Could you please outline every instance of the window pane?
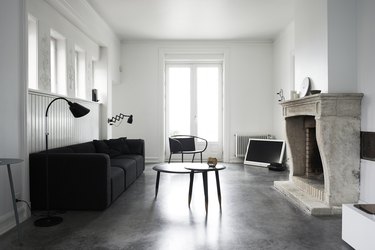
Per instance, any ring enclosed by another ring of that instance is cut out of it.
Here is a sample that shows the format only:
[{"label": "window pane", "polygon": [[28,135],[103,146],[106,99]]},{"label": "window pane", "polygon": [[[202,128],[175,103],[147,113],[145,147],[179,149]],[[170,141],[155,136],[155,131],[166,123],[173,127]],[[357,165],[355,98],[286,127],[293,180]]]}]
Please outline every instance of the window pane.
[{"label": "window pane", "polygon": [[62,95],[66,95],[67,93],[67,86],[66,59],[66,40],[64,39],[57,39],[57,52],[56,54],[57,58],[56,63],[57,61],[57,81],[56,79],[57,93],[58,93]]},{"label": "window pane", "polygon": [[168,105],[169,109],[169,135],[184,134],[190,134],[190,68],[180,67],[169,67],[168,81],[169,85],[168,91],[169,91],[168,95],[169,99]]},{"label": "window pane", "polygon": [[75,80],[75,96],[78,97],[79,89],[79,69],[78,65],[79,59],[79,52],[77,51],[75,51],[74,58]]},{"label": "window pane", "polygon": [[197,67],[197,109],[198,121],[197,125],[198,135],[199,136],[206,139],[211,142],[217,142],[218,138],[219,108],[219,69],[218,67]]},{"label": "window pane", "polygon": [[56,39],[52,38],[50,40],[50,57],[51,75],[51,91],[52,93],[56,93],[57,91],[57,52],[57,44]]}]

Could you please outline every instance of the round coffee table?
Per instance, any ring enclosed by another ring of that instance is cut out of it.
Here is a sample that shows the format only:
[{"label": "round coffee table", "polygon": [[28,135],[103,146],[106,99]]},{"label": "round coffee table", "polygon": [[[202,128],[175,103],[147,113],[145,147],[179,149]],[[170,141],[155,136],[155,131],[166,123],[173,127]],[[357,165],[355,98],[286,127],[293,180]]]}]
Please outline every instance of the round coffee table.
[{"label": "round coffee table", "polygon": [[165,163],[156,165],[151,169],[157,171],[156,181],[155,190],[155,198],[157,197],[159,186],[160,174],[161,172],[165,173],[182,174],[188,174],[192,171],[187,170],[185,167],[189,163]]},{"label": "round coffee table", "polygon": [[207,173],[211,171],[215,171],[217,190],[218,198],[220,206],[220,210],[221,208],[221,190],[220,185],[219,172],[220,170],[224,170],[226,167],[220,164],[219,164],[214,167],[210,167],[206,164],[196,163],[190,163],[192,164],[187,164],[185,165],[185,169],[190,170],[190,181],[189,190],[188,205],[190,208],[190,204],[192,195],[194,176],[195,173],[202,173],[204,190],[205,200],[205,204],[206,214],[208,210],[208,186]]}]

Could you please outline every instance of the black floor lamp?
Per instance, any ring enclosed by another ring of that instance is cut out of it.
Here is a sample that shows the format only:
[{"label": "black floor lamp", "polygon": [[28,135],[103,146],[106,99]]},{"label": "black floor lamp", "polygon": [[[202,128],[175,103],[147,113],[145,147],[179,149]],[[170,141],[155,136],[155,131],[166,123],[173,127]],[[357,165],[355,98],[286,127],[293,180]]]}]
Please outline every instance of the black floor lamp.
[{"label": "black floor lamp", "polygon": [[52,216],[50,215],[49,192],[49,180],[48,151],[48,138],[49,134],[48,129],[48,112],[50,107],[52,103],[58,100],[64,100],[68,103],[69,107],[70,110],[74,117],[77,118],[84,116],[90,112],[90,110],[83,106],[77,103],[74,103],[62,97],[59,97],[52,100],[47,107],[45,115],[45,139],[46,151],[45,149],[46,157],[46,202],[47,216],[39,219],[34,222],[34,225],[40,227],[47,227],[56,225],[61,223],[63,220],[61,217],[57,216]]}]

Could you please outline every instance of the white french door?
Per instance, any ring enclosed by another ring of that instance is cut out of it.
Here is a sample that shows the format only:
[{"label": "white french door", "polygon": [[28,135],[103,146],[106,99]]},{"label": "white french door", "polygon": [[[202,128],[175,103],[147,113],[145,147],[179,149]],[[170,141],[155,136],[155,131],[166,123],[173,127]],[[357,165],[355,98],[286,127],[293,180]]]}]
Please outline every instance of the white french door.
[{"label": "white french door", "polygon": [[[222,160],[223,145],[222,138],[223,119],[222,112],[223,108],[222,99],[222,78],[222,63],[166,63],[166,69],[166,143],[166,156],[169,156],[169,144],[168,137],[172,135],[195,135],[204,138],[208,141],[208,145],[207,149],[203,154],[203,158],[211,157],[215,157]],[[176,159],[178,156],[176,155],[172,158]]]}]

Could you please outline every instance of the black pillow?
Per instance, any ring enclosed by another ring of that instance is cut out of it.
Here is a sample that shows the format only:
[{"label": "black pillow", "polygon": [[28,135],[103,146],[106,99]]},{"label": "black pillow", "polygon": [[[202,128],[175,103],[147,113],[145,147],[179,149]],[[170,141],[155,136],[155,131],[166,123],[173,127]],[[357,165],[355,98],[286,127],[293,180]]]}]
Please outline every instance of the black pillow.
[{"label": "black pillow", "polygon": [[95,146],[96,152],[100,153],[104,153],[109,155],[110,159],[111,158],[115,157],[122,154],[118,151],[114,149],[112,149],[107,145],[106,140],[95,140],[93,141]]},{"label": "black pillow", "polygon": [[110,150],[107,144],[102,140],[93,140],[94,145],[96,150],[96,152],[101,153],[103,153],[110,154]]},{"label": "black pillow", "polygon": [[119,154],[129,154],[130,152],[130,150],[126,142],[127,141],[122,138],[117,138],[119,139],[113,139],[107,140],[105,141],[109,148],[112,150],[119,152]]}]

